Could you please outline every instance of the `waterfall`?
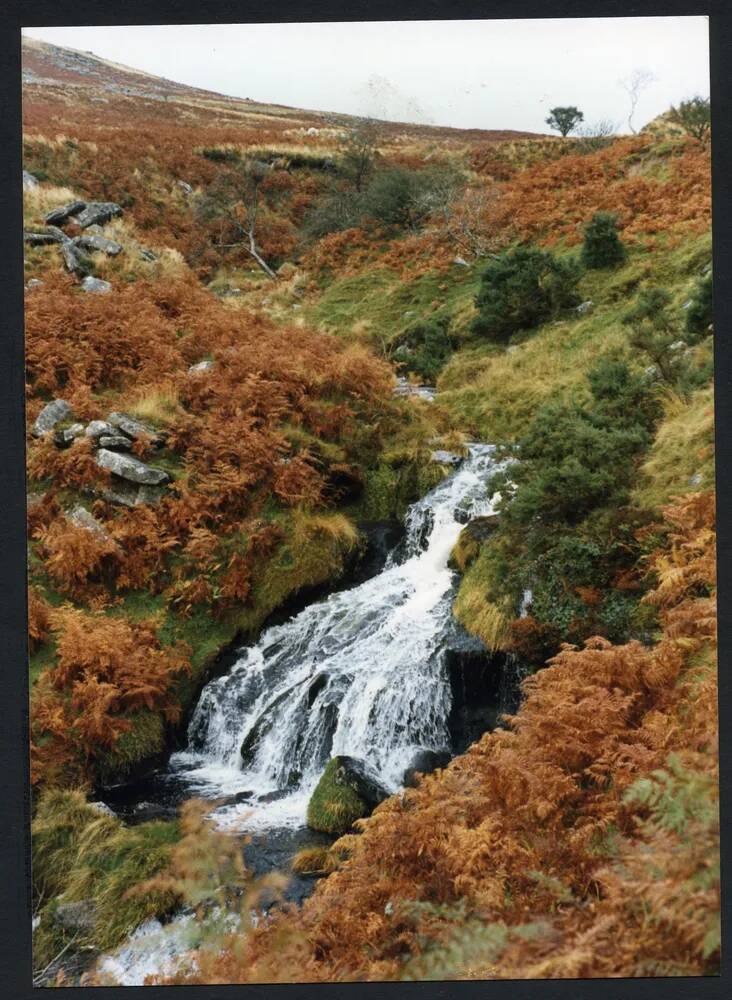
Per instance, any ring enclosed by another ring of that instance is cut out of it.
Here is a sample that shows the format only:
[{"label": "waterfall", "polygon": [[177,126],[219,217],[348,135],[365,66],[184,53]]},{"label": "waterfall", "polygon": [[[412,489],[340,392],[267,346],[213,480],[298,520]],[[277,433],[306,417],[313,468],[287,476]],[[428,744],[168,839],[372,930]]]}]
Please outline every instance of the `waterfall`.
[{"label": "waterfall", "polygon": [[256,644],[242,649],[230,672],[207,683],[189,724],[187,748],[171,758],[171,771],[184,773],[193,795],[237,795],[241,801],[220,808],[215,815],[221,827],[244,825],[250,828],[302,824],[308,799],[330,756],[342,753],[365,760],[390,790],[396,791],[416,751],[449,749],[447,723],[452,701],[441,640],[450,623],[456,577],[446,563],[465,521],[492,511],[485,483],[497,466],[492,445],[474,445],[459,469],[408,510],[405,541],[377,577],[315,603],[285,623],[267,629]]}]

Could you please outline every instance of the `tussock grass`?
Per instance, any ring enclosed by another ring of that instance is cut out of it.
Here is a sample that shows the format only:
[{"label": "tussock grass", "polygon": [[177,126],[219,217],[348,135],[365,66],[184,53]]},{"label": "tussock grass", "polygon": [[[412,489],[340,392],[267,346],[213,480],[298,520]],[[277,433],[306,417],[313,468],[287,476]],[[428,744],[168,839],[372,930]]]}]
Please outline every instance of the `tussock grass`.
[{"label": "tussock grass", "polygon": [[182,409],[177,388],[171,383],[166,382],[158,386],[148,387],[144,389],[130,401],[127,408],[132,415],[144,421],[148,421],[154,424],[170,425],[174,423],[177,416],[181,415]]},{"label": "tussock grass", "polygon": [[93,909],[93,927],[78,936],[73,947],[111,948],[120,942],[145,919],[169,912],[178,902],[173,894],[165,891],[135,889],[168,866],[171,846],[178,840],[178,822],[151,822],[127,829],[116,817],[102,814],[87,803],[81,790],[51,790],[40,796],[33,825],[33,878],[34,908],[42,920],[34,938],[34,966],[41,968],[73,937],[53,918],[58,905],[66,902],[87,901]]},{"label": "tussock grass", "polygon": [[668,407],[666,418],[662,421],[649,454],[641,469],[641,477],[633,498],[642,506],[653,509],[668,503],[675,496],[698,490],[706,490],[714,487],[714,416],[713,387],[698,390],[687,403],[677,397]]}]

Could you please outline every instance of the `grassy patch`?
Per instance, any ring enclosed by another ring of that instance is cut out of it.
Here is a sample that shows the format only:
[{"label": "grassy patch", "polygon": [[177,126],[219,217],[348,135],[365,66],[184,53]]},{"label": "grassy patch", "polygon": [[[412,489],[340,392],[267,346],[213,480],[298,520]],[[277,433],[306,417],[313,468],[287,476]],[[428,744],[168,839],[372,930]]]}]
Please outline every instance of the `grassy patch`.
[{"label": "grassy patch", "polygon": [[[40,925],[34,937],[34,967],[41,968],[75,937],[72,948],[108,949],[118,944],[145,919],[170,912],[178,901],[171,892],[138,887],[168,866],[171,847],[178,841],[178,821],[147,823],[128,829],[115,817],[103,814],[88,805],[82,792],[51,790],[40,797],[33,825],[33,877],[34,909],[40,917]],[[91,917],[90,925],[79,932],[61,925],[58,908],[66,903],[86,901]]]}]

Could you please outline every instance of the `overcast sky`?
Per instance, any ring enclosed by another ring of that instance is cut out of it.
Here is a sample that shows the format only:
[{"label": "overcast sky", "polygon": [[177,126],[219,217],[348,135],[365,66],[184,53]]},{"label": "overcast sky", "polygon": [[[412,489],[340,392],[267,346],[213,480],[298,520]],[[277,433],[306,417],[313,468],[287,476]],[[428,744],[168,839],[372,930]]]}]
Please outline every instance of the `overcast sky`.
[{"label": "overcast sky", "polygon": [[38,39],[82,50],[179,82],[231,95],[316,110],[345,112],[391,119],[461,127],[547,131],[544,120],[550,107],[573,103],[584,111],[586,124],[609,119],[627,132],[628,97],[618,82],[641,68],[656,77],[642,92],[633,124],[638,127],[686,96],[709,95],[708,20],[704,17],[637,18],[325,23],[307,24],[110,26],[27,28],[23,33]]}]

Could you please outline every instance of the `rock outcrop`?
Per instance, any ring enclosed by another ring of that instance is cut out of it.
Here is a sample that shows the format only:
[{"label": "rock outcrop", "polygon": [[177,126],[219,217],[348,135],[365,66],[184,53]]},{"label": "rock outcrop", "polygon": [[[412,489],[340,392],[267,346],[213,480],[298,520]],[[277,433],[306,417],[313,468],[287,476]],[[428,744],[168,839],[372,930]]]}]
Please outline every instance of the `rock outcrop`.
[{"label": "rock outcrop", "polygon": [[60,225],[66,222],[86,207],[86,202],[77,200],[52,210],[45,217],[45,222],[54,225]]},{"label": "rock outcrop", "polygon": [[70,419],[73,414],[72,408],[69,403],[62,399],[55,399],[44,407],[36,419],[33,426],[33,433],[35,437],[40,437],[53,430],[60,423]]},{"label": "rock outcrop", "polygon": [[102,225],[113,218],[122,214],[122,208],[118,204],[110,202],[90,202],[85,204],[82,210],[75,214],[75,220],[82,230],[94,224]]},{"label": "rock outcrop", "polygon": [[96,461],[99,466],[107,471],[124,480],[141,485],[156,486],[167,484],[171,478],[168,473],[150,466],[140,460],[129,455],[120,454],[100,447],[96,454]]}]

